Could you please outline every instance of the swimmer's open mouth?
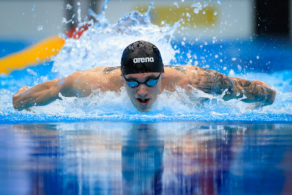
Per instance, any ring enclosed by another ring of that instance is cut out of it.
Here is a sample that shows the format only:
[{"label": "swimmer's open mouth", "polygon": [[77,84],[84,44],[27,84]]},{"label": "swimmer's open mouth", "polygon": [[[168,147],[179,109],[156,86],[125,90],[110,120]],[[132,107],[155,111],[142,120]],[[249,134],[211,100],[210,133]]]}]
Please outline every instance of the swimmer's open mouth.
[{"label": "swimmer's open mouth", "polygon": [[147,105],[149,103],[150,99],[143,99],[137,98],[138,103],[142,105]]}]

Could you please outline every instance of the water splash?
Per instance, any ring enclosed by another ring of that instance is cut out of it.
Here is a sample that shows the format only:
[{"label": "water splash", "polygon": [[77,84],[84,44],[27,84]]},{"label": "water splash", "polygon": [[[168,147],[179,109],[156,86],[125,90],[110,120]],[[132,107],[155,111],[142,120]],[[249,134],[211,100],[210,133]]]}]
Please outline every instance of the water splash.
[{"label": "water splash", "polygon": [[59,54],[54,59],[55,63],[53,69],[54,72],[58,73],[59,77],[66,76],[76,71],[92,69],[101,66],[119,66],[122,52],[125,47],[131,43],[138,40],[143,40],[151,42],[159,47],[165,64],[170,64],[170,61],[174,59],[175,52],[170,43],[173,34],[177,25],[174,27],[167,26],[162,28],[152,24],[150,21],[149,11],[145,14],[135,11],[129,13],[118,21],[116,24],[110,24],[106,18],[103,12],[99,15],[95,14],[90,11],[91,15],[95,17],[98,22],[87,31],[83,35],[79,40],[71,39],[67,39],[65,45]]},{"label": "water splash", "polygon": [[[146,14],[134,11],[129,13],[113,24],[109,23],[105,16],[105,12],[108,1],[106,2],[102,13],[98,15],[91,11],[89,12],[98,22],[92,25],[82,36],[79,40],[71,39],[67,39],[65,45],[59,54],[54,59],[54,64],[52,70],[57,74],[49,75],[42,75],[38,72],[29,68],[24,70],[30,77],[19,82],[17,76],[2,77],[0,81],[5,88],[0,90],[0,123],[34,122],[39,121],[49,122],[52,121],[79,121],[94,120],[137,121],[161,121],[184,120],[217,121],[273,121],[292,122],[292,88],[291,71],[276,72],[272,74],[260,73],[237,74],[229,67],[224,66],[223,71],[229,72],[230,76],[237,76],[252,80],[262,80],[277,90],[277,97],[274,104],[260,109],[252,109],[250,104],[243,103],[237,100],[233,100],[226,102],[219,96],[210,95],[194,89],[191,94],[187,94],[183,89],[178,88],[176,92],[172,93],[166,91],[161,94],[149,113],[141,113],[134,108],[127,95],[125,89],[122,89],[120,93],[95,91],[97,92],[85,98],[75,98],[63,97],[63,100],[58,100],[46,106],[38,107],[34,107],[29,111],[15,111],[12,106],[11,99],[13,95],[22,84],[33,85],[54,78],[58,78],[66,76],[76,71],[92,69],[101,66],[118,66],[123,49],[132,42],[139,40],[144,40],[149,41],[157,45],[161,52],[165,64],[171,64],[178,62],[196,64],[200,65],[205,62],[197,55],[201,48],[194,49],[190,48],[184,51],[187,55],[181,61],[179,52],[183,44],[173,44],[174,35],[175,29],[179,26],[181,21],[179,21],[173,26],[169,26],[159,27],[151,23],[149,13],[150,15],[151,5]],[[211,53],[209,57],[215,56],[214,59],[220,58],[217,53]],[[238,57],[228,56],[230,59],[237,62]],[[183,39],[182,42],[187,42],[187,39]],[[209,45],[203,43],[204,46]]]}]

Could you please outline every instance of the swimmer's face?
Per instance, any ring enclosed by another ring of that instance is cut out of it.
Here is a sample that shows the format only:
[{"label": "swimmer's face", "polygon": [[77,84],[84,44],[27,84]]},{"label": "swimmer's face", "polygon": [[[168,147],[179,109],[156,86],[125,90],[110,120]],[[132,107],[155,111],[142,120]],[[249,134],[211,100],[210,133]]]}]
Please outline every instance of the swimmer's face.
[{"label": "swimmer's face", "polygon": [[158,73],[154,72],[156,73],[142,73],[128,74],[124,76],[125,85],[126,85],[127,92],[131,100],[131,101],[138,110],[142,112],[145,112],[149,110],[157,98],[161,91],[161,85],[162,73]]}]

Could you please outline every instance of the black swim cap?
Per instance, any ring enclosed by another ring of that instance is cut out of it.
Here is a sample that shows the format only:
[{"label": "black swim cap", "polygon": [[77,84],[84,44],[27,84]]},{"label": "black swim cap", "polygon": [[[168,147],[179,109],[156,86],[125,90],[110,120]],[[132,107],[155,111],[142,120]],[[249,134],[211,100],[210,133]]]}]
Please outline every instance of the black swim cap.
[{"label": "black swim cap", "polygon": [[157,47],[151,43],[144,41],[137,41],[127,46],[123,52],[121,60],[121,70],[123,75],[131,74],[135,73],[156,72],[164,72],[163,64],[161,56],[159,51]]}]

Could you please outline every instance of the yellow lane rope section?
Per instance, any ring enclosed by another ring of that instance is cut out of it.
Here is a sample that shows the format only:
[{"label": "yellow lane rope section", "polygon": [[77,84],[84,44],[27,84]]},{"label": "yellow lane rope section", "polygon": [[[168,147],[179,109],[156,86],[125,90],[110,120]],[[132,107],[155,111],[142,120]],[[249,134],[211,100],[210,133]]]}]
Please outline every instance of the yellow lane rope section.
[{"label": "yellow lane rope section", "polygon": [[12,71],[17,69],[21,69],[27,67],[27,66],[36,65],[48,60],[53,56],[54,56],[59,53],[65,43],[65,39],[59,36],[54,36],[46,39],[38,43],[23,50],[4,57],[0,59],[0,74],[8,74]]}]

